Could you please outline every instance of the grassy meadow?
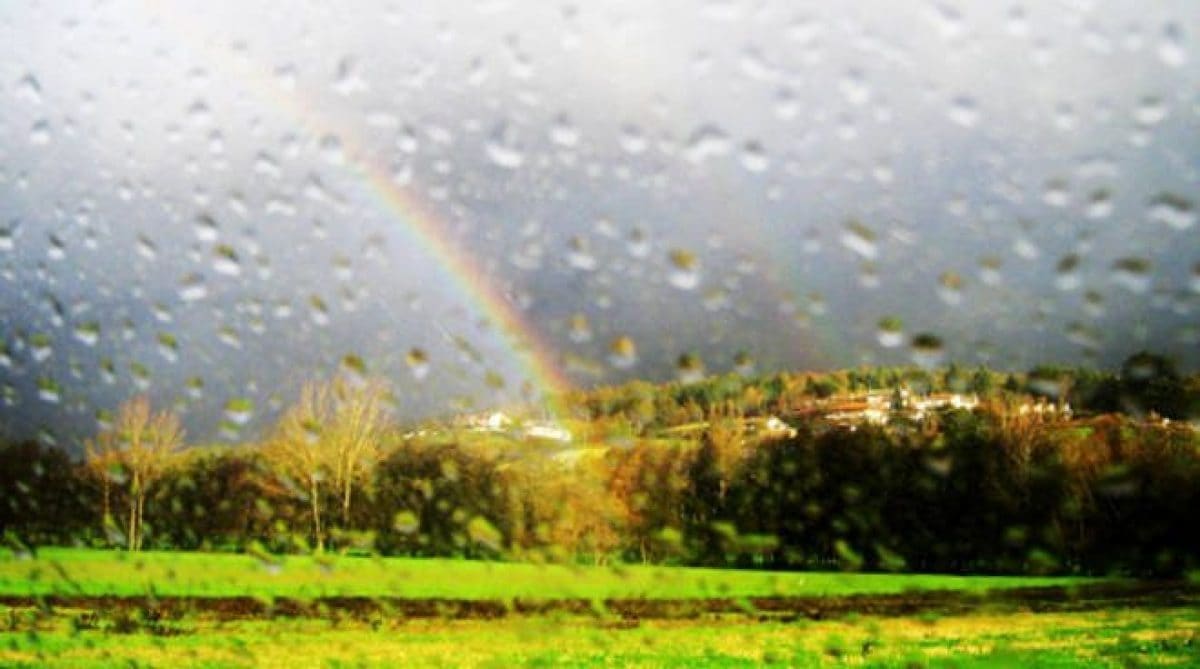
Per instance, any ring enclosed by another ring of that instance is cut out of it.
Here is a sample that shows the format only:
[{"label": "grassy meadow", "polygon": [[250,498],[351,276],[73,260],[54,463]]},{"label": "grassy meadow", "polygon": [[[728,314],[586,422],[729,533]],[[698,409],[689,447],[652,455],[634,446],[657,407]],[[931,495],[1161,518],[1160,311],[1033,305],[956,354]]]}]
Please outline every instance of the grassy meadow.
[{"label": "grassy meadow", "polygon": [[1022,587],[1085,584],[1098,579],[1023,576],[1009,577],[819,572],[777,572],[632,565],[606,567],[432,559],[351,557],[332,555],[323,557],[171,552],[127,552],[45,547],[35,557],[0,554],[0,595],[139,596],[231,597],[236,596],[309,598],[338,596],[473,599],[550,599],[659,598],[680,599],[758,597],[837,596],[940,590],[973,592]]},{"label": "grassy meadow", "polygon": [[400,666],[543,667],[620,666],[677,667],[752,667],[759,666],[836,667],[1180,667],[1200,665],[1200,618],[1194,610],[1171,609],[1151,611],[1116,608],[1082,613],[1024,613],[876,618],[851,616],[832,621],[758,622],[738,618],[691,621],[648,621],[621,624],[576,617],[518,617],[496,621],[416,620],[385,623],[304,619],[226,622],[184,621],[158,634],[87,629],[78,612],[64,611],[48,618],[27,612],[11,615],[8,631],[0,632],[0,666],[54,667],[166,666],[177,667],[376,667]]},{"label": "grassy meadow", "polygon": [[[143,552],[48,548],[32,556],[4,552],[0,562],[0,666],[57,667],[206,667],[567,666],[741,667],[762,666],[969,667],[1053,666],[1064,667],[1193,666],[1200,664],[1200,620],[1194,598],[1167,605],[1103,605],[1067,610],[1012,604],[991,608],[987,593],[1042,586],[1122,585],[1130,582],[1098,579],[839,573],[768,572],[639,566],[589,567],[425,559]],[[795,597],[864,602],[865,611],[840,610],[828,617],[803,610],[718,613],[699,609],[678,617],[640,618],[603,609],[546,609],[534,614],[504,613],[498,617],[408,616],[402,608],[312,608],[298,614],[262,613],[229,617],[216,608],[155,608],[170,597],[216,601],[250,596],[264,599],[357,597],[405,600],[617,599],[688,600]],[[983,606],[942,610],[919,596],[933,591],[958,593]],[[869,601],[912,596],[917,605],[897,615],[871,613]]]}]

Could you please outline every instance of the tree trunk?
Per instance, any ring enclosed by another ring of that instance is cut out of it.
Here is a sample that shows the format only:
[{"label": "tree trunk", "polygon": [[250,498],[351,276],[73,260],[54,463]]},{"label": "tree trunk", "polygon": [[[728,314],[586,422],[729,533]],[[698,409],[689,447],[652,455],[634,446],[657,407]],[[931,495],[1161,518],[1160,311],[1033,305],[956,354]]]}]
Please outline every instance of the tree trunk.
[{"label": "tree trunk", "polygon": [[139,487],[138,478],[134,473],[131,483],[129,505],[128,531],[127,538],[127,550],[132,551],[137,551],[135,540],[137,529],[137,517],[136,513],[137,505],[137,492]]},{"label": "tree trunk", "polygon": [[102,516],[101,520],[102,528],[102,535],[107,545],[109,534],[108,530],[110,523],[112,523],[110,502],[111,498],[110,494],[111,484],[107,472],[104,472],[102,482]]},{"label": "tree trunk", "polygon": [[141,551],[143,543],[143,528],[144,506],[146,495],[144,489],[139,489],[137,511],[137,527],[136,550]]},{"label": "tree trunk", "polygon": [[350,528],[350,510],[352,489],[352,485],[348,477],[344,483],[344,487],[342,505],[342,524],[343,528],[349,530]]},{"label": "tree trunk", "polygon": [[310,478],[310,494],[311,510],[313,522],[314,536],[317,552],[322,552],[324,547],[320,518],[320,507],[318,485],[315,478]]}]

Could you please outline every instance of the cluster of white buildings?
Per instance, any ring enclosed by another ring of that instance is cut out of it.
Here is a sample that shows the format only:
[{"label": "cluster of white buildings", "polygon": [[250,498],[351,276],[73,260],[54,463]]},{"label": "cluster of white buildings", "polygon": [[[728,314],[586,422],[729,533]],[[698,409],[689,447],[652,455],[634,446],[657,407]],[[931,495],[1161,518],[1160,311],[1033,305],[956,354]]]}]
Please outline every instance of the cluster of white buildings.
[{"label": "cluster of white buildings", "polygon": [[516,420],[501,411],[495,411],[490,413],[464,416],[460,419],[463,427],[476,432],[504,433],[513,436],[566,443],[572,441],[572,436],[570,432],[557,423],[549,421],[527,420]]},{"label": "cluster of white buildings", "polygon": [[892,418],[899,415],[912,420],[920,421],[930,414],[945,410],[956,409],[973,410],[979,403],[977,396],[955,393],[935,393],[927,395],[915,395],[906,389],[888,391],[876,391],[861,395],[836,398],[817,410],[827,422],[846,425],[867,424],[885,425]]}]

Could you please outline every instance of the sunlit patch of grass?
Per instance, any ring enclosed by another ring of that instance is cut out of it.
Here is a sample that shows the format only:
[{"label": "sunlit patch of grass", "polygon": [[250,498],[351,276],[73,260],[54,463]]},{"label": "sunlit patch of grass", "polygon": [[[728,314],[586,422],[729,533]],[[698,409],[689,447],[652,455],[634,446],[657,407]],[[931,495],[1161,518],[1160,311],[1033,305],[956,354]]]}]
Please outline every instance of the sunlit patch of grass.
[{"label": "sunlit patch of grass", "polygon": [[932,625],[912,618],[873,618],[798,623],[756,623],[740,618],[647,622],[624,628],[607,626],[585,617],[512,618],[499,621],[410,620],[381,624],[344,621],[335,626],[324,620],[305,619],[224,623],[197,621],[191,634],[174,637],[111,634],[97,631],[67,633],[61,620],[44,619],[34,635],[27,629],[0,634],[0,664],[85,667],[135,663],[154,666],[250,666],[299,668],[311,666],[579,666],[749,667],[754,666],[975,667],[1049,666],[1062,667],[1187,666],[1200,661],[1196,648],[1200,618],[1188,610],[1113,610],[1100,612],[945,616]]},{"label": "sunlit patch of grass", "polygon": [[251,555],[148,551],[132,554],[119,551],[50,548],[39,550],[37,560],[22,560],[0,553],[0,595],[140,595],[218,597],[238,596],[311,598],[329,596],[484,599],[539,598],[577,598],[589,600],[608,598],[741,598],[775,596],[817,596],[863,594],[893,594],[913,590],[949,590],[971,592],[1030,586],[1083,584],[1094,580],[1065,577],[1013,577],[751,571],[643,566],[593,567],[437,559],[290,556],[273,558],[270,565]]}]

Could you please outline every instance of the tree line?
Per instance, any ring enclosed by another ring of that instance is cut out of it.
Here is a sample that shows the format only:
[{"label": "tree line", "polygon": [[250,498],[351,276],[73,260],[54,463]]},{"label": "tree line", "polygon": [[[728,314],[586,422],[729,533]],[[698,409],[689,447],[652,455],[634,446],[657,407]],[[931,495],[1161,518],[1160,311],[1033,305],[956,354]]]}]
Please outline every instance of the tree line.
[{"label": "tree line", "polygon": [[[1094,573],[1177,574],[1197,566],[1200,544],[1189,517],[1200,500],[1200,441],[1189,423],[1160,419],[1158,410],[1132,411],[1126,384],[1161,394],[1164,372],[1136,364],[1115,379],[1127,413],[1103,413],[1071,420],[1020,412],[1024,395],[996,383],[978,409],[938,411],[916,421],[898,415],[885,425],[833,425],[817,419],[793,420],[792,432],[760,432],[747,417],[775,410],[793,385],[811,386],[777,375],[760,384],[716,380],[690,388],[668,384],[647,395],[655,410],[620,401],[620,392],[603,389],[575,406],[597,413],[574,419],[594,429],[567,446],[466,429],[403,431],[390,419],[386,387],[377,381],[340,379],[307,385],[259,444],[185,449],[178,418],[168,411],[153,412],[144,397],[128,401],[87,445],[82,460],[32,441],[0,448],[0,529],[11,546],[70,544],[141,548],[296,552],[332,550],[393,555],[482,557],[544,561],[619,561],[754,567],[1020,573]],[[657,432],[659,410],[684,412],[671,420],[699,422],[703,429],[667,437]],[[1020,379],[1045,391],[1061,369]],[[1064,398],[1083,385],[1073,378],[1057,387]],[[1184,398],[1189,382],[1176,374]]]}]

